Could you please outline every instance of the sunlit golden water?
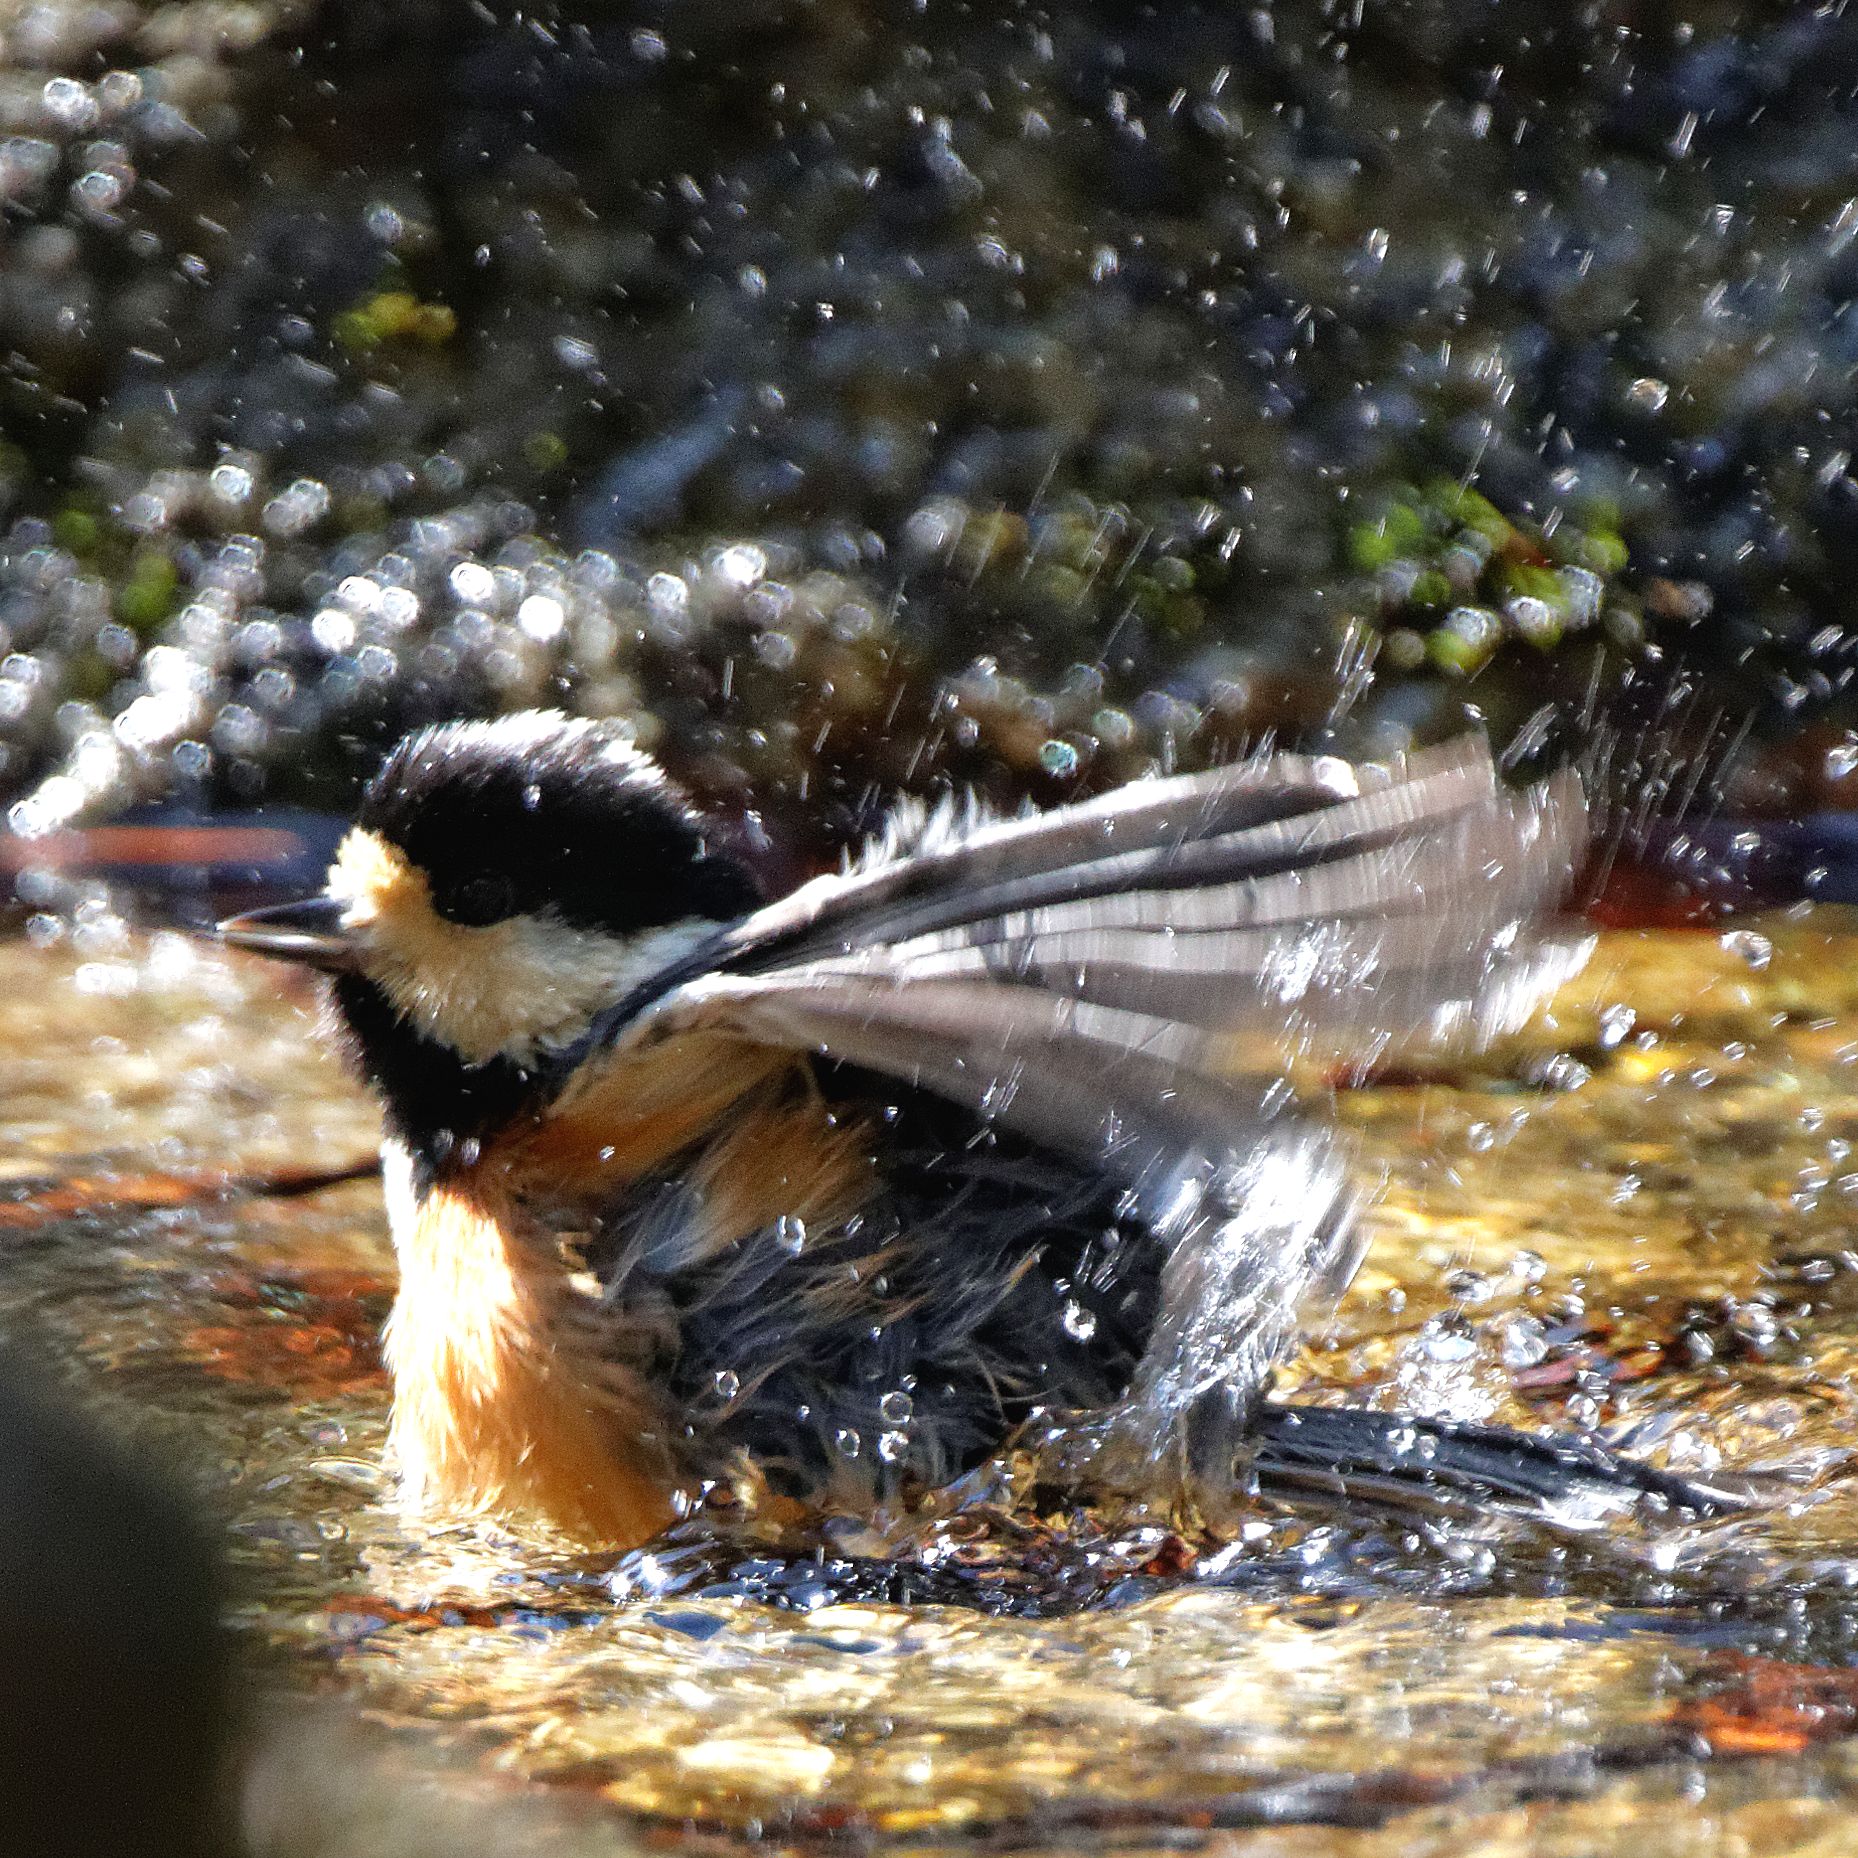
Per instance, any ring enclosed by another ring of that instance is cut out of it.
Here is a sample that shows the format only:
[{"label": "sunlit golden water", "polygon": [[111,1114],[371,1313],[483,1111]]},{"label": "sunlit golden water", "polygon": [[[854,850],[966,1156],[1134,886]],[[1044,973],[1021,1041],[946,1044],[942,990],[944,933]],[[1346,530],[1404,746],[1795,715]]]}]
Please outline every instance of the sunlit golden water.
[{"label": "sunlit golden water", "polygon": [[1679,1470],[1761,1474],[1765,1503],[1732,1522],[1584,1546],[1490,1529],[1407,1537],[1379,1522],[1268,1517],[1230,1545],[1075,1514],[1009,1522],[984,1503],[916,1539],[912,1588],[981,1605],[883,1604],[882,1542],[851,1529],[816,1569],[768,1555],[732,1584],[730,1557],[671,1552],[609,1572],[488,1529],[404,1526],[377,1469],[386,1392],[374,1339],[393,1281],[376,1186],[365,1180],[287,1196],[246,1191],[253,1179],[365,1160],[373,1115],[313,1042],[314,1001],[271,967],[232,965],[175,937],[0,948],[0,1320],[52,1357],[112,1423],[170,1456],[225,1523],[239,1585],[234,1621],[262,1700],[251,1810],[261,1851],[497,1849],[611,1850],[620,1838],[929,1849],[1212,1849],[1298,1858],[1466,1853],[1842,1853],[1858,1844],[1858,1479],[1850,1476],[1858,1283],[1858,931],[1825,915],[1710,934],[1614,935],[1543,1026],[1475,1071],[1389,1080],[1341,1099],[1376,1199],[1371,1262],[1294,1373],[1306,1392],[1526,1425],[1595,1429]]}]

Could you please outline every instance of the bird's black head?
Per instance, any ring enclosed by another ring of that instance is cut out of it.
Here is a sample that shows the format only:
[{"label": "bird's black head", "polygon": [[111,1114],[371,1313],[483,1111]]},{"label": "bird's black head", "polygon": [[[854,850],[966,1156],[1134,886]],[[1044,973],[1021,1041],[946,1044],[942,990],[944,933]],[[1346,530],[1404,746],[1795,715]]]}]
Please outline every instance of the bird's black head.
[{"label": "bird's black head", "polygon": [[757,900],[743,867],[712,847],[703,822],[657,767],[610,722],[572,720],[554,712],[528,712],[491,723],[448,723],[408,736],[391,752],[365,793],[355,824],[393,849],[425,878],[431,907],[446,923],[482,928],[523,916],[545,916],[584,931],[623,938],[675,924],[729,919]]},{"label": "bird's black head", "polygon": [[338,971],[337,1000],[398,1123],[421,1120],[418,1106],[398,1099],[426,1093],[438,1067],[457,1071],[468,1094],[529,1072],[581,1036],[599,1011],[689,951],[759,900],[746,868],[715,846],[689,802],[615,725],[532,711],[490,722],[448,723],[410,735],[393,750],[368,788],[320,899],[239,919],[224,930],[233,943],[308,961]]}]

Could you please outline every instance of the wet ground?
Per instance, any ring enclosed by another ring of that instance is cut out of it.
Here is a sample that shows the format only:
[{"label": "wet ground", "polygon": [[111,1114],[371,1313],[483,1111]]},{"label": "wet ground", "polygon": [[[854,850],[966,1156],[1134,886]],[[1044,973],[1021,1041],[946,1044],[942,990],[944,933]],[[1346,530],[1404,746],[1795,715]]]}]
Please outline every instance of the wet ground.
[{"label": "wet ground", "polygon": [[373,1115],[312,1041],[312,997],[174,937],[127,938],[104,919],[0,947],[0,1322],[38,1341],[113,1428],[174,1465],[223,1523],[235,1569],[234,1627],[255,1691],[247,1813],[258,1852],[603,1851],[630,1844],[897,1851],[1206,1849],[1299,1858],[1518,1852],[1845,1853],[1858,1774],[1858,1490],[1849,1478],[1858,1337],[1858,922],[1825,913],[1705,932],[1607,935],[1594,966],[1525,1040],[1469,1073],[1389,1079],[1343,1097],[1365,1180],[1380,1182],[1374,1251],[1335,1322],[1293,1371],[1303,1391],[1534,1426],[1595,1430],[1676,1469],[1755,1476],[1763,1496],[1748,1514],[1702,1526],[1598,1536],[1262,1513],[1228,1541],[1174,1533],[1162,1519],[1091,1515],[1000,1484],[894,1538],[830,1526],[811,1551],[693,1539],[611,1566],[479,1528],[411,1529],[395,1518],[377,1469],[386,1393],[375,1339],[393,1281],[375,1183],[335,1179],[368,1163]]}]

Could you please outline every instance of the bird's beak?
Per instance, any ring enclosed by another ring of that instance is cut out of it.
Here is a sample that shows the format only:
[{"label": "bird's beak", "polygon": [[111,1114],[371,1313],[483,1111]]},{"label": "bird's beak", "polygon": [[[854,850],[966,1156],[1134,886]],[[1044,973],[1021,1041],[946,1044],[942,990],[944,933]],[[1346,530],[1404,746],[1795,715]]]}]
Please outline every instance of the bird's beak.
[{"label": "bird's beak", "polygon": [[339,900],[323,895],[255,909],[220,922],[217,933],[221,941],[229,946],[264,955],[294,961],[328,972],[349,972],[355,967],[357,951],[354,937],[342,924],[343,905]]}]

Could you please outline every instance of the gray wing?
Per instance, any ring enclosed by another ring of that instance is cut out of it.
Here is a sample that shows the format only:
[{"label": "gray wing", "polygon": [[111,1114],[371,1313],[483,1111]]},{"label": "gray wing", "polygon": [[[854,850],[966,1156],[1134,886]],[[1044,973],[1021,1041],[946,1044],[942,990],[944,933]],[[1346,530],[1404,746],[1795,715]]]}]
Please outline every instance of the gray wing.
[{"label": "gray wing", "polygon": [[1572,776],[1517,794],[1501,786],[1479,737],[1380,766],[1277,756],[1216,773],[1136,786],[1087,805],[975,830],[933,851],[807,886],[735,927],[707,974],[672,990],[626,1028],[624,1043],[701,1023],[859,1064],[934,1091],[1032,1138],[1100,1157],[1135,1185],[1187,1152],[1214,1164],[1244,1147],[1281,1093],[1280,1078],[1299,1061],[1350,1069],[1442,1042],[1480,1042],[1516,1026],[1587,957],[1589,939],[1541,930],[1584,851],[1584,805]]},{"label": "gray wing", "polygon": [[842,952],[1118,890],[1181,889],[1226,866],[1256,874],[1274,858],[1294,857],[1303,825],[1342,804],[1400,786],[1448,806],[1452,789],[1487,790],[1493,778],[1484,745],[1468,741],[1391,766],[1353,766],[1334,757],[1270,756],[1191,776],[1134,783],[1092,801],[1040,815],[959,827],[933,821],[903,856],[884,848],[862,870],[812,882],[742,922],[728,937],[732,965],[756,967]]},{"label": "gray wing", "polygon": [[1169,1250],[1159,1318],[1124,1407],[1101,1434],[1100,1470],[1142,1478],[1171,1458],[1184,1485],[1224,1488],[1258,1396],[1313,1291],[1345,1285],[1355,1262],[1347,1171],[1327,1125],[1293,1113],[1285,1072],[1300,1061],[1352,1067],[1440,1041],[1478,1042],[1516,1025],[1587,957],[1587,938],[1543,933],[1538,921],[1560,898],[1584,849],[1584,805],[1571,777],[1515,795],[1502,787],[1479,738],[1378,767],[1278,756],[1207,775],[1140,785],[1087,805],[955,835],[933,848],[808,886],[730,930],[702,975],[670,989],[619,1033],[619,1049],[702,1026],[863,1066],[941,1095],[996,1123],[1105,1167]]}]

